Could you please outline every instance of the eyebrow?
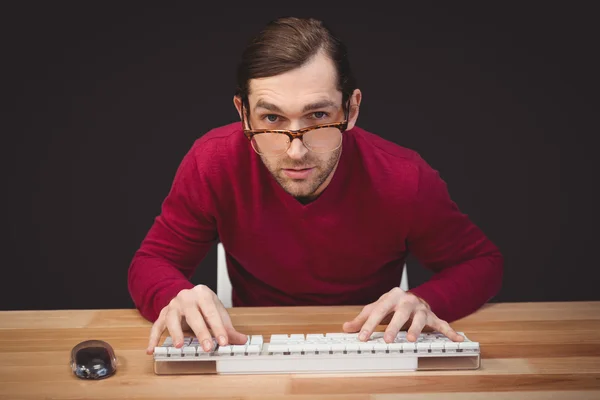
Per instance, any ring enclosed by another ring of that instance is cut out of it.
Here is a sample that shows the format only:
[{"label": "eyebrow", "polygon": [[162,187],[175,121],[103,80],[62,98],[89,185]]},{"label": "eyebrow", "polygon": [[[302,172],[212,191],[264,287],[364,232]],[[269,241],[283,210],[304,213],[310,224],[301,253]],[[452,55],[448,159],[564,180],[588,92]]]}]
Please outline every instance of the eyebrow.
[{"label": "eyebrow", "polygon": [[[330,100],[321,100],[316,102],[305,105],[302,111],[303,112],[320,109],[327,108],[338,108],[337,104]],[[277,105],[267,102],[262,99],[259,99],[256,104],[254,108],[255,110],[259,108],[267,109],[267,110],[275,112],[284,113]]]}]

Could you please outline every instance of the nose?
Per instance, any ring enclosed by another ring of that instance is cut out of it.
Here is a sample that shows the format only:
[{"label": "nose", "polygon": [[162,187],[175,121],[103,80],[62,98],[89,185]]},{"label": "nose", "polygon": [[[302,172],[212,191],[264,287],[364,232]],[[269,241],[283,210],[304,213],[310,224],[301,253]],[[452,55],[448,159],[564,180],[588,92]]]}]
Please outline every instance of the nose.
[{"label": "nose", "polygon": [[305,156],[308,151],[308,150],[304,145],[300,139],[294,139],[291,144],[287,152],[288,156],[293,159],[301,159]]}]

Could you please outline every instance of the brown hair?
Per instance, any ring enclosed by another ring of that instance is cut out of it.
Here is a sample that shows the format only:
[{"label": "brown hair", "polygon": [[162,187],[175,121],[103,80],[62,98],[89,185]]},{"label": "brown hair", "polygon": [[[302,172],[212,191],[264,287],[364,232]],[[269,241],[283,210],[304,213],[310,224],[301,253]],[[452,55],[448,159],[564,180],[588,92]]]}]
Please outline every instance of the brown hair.
[{"label": "brown hair", "polygon": [[345,109],[347,101],[356,87],[356,80],[351,70],[346,46],[322,21],[312,18],[282,17],[268,23],[249,43],[243,53],[237,72],[237,87],[236,94],[240,96],[247,108],[247,99],[249,92],[249,80],[259,78],[275,76],[299,67],[305,63],[322,49],[325,53],[334,63],[337,73],[337,85],[342,94],[342,104]]}]

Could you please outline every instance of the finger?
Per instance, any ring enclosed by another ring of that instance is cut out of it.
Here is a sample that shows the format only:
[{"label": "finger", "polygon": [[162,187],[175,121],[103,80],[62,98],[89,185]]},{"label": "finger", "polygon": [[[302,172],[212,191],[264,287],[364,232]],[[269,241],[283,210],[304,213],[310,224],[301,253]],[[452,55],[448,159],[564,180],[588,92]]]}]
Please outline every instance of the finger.
[{"label": "finger", "polygon": [[153,354],[154,348],[158,346],[158,342],[160,338],[166,327],[164,313],[161,313],[158,318],[154,323],[151,329],[148,346],[145,352],[150,355]]},{"label": "finger", "polygon": [[391,311],[393,307],[391,303],[387,302],[380,302],[372,311],[369,315],[367,319],[361,328],[361,332],[358,339],[364,341],[369,339],[373,332],[376,328],[381,322]]},{"label": "finger", "polygon": [[364,307],[361,311],[353,320],[345,322],[343,325],[343,331],[351,333],[358,332],[363,325],[366,321],[369,316],[371,311],[373,308],[372,303]]},{"label": "finger", "polygon": [[179,348],[183,347],[183,341],[184,337],[181,325],[181,314],[178,308],[174,307],[170,307],[167,312],[166,317],[166,323],[169,333],[172,338],[174,347]]},{"label": "finger", "polygon": [[205,351],[210,351],[213,346],[212,336],[196,304],[191,304],[184,309],[185,320],[198,339],[199,342],[202,346]]},{"label": "finger", "polygon": [[427,313],[423,310],[417,310],[413,317],[412,323],[407,333],[407,340],[414,342],[416,342],[419,336],[427,322]]},{"label": "finger", "polygon": [[385,331],[384,338],[384,342],[390,343],[394,341],[399,332],[402,328],[409,318],[413,311],[412,307],[407,304],[405,306],[395,311],[392,318],[387,327]]},{"label": "finger", "polygon": [[229,314],[223,305],[220,302],[217,306],[227,335],[226,337],[229,343],[236,345],[240,345],[245,344],[248,340],[248,336],[236,330],[233,325]]},{"label": "finger", "polygon": [[221,316],[213,299],[209,301],[203,301],[200,307],[205,321],[212,331],[214,336],[217,340],[220,345],[226,345],[228,342],[228,336],[223,324]]},{"label": "finger", "polygon": [[443,334],[451,340],[457,342],[462,342],[464,339],[464,337],[456,332],[447,322],[436,317],[435,318],[436,322],[431,326],[436,330]]}]

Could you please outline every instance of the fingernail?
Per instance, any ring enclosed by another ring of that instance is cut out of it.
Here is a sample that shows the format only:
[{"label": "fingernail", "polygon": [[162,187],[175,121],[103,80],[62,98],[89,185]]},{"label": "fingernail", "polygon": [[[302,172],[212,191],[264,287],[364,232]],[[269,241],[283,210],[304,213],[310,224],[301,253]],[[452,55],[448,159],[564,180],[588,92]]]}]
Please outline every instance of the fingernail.
[{"label": "fingernail", "polygon": [[206,338],[203,342],[203,347],[205,351],[207,351],[211,350],[212,346],[209,340],[207,339]]},{"label": "fingernail", "polygon": [[360,334],[359,339],[361,340],[365,340],[367,337],[367,333],[366,331],[362,331]]},{"label": "fingernail", "polygon": [[223,346],[226,344],[226,340],[224,336],[219,336],[219,344]]}]

